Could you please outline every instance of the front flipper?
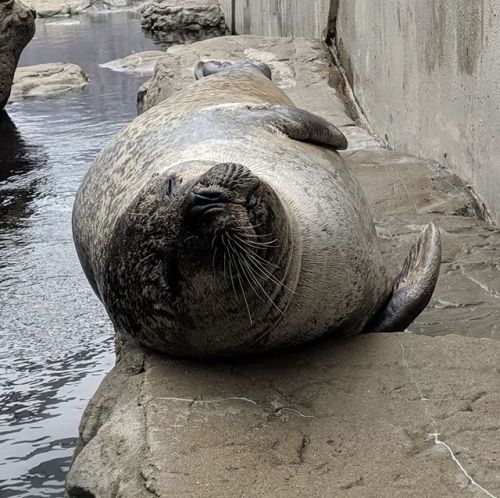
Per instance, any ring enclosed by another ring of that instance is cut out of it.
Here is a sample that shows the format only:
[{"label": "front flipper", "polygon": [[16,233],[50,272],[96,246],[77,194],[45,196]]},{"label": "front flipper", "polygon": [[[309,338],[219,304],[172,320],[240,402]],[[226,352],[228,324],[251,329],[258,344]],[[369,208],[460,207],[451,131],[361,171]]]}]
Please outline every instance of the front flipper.
[{"label": "front flipper", "polygon": [[250,109],[251,112],[250,117],[251,119],[270,126],[282,133],[295,140],[333,147],[338,150],[342,150],[347,148],[348,144],[346,137],[338,128],[326,120],[316,115],[304,110],[290,105],[277,104],[275,105],[251,106]]},{"label": "front flipper", "polygon": [[385,304],[366,328],[366,332],[386,332],[403,331],[414,321],[427,305],[433,293],[437,282],[441,260],[441,244],[440,233],[437,227],[432,223],[426,227],[412,247],[400,273],[394,284],[392,294]]}]

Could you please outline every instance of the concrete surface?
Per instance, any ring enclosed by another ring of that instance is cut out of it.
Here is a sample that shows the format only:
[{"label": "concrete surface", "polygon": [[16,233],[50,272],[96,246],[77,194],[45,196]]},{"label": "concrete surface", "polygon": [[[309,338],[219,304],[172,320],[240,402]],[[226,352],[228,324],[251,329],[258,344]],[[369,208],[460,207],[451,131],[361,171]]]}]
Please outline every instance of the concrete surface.
[{"label": "concrete surface", "polygon": [[295,351],[267,357],[208,365],[167,359],[156,354],[144,355],[130,349],[104,381],[82,418],[80,450],[67,478],[68,497],[211,497],[215,498],[250,497],[270,498],[309,497],[458,497],[487,496],[478,485],[494,496],[500,493],[499,431],[500,389],[498,364],[500,342],[451,336],[436,338],[399,333],[366,335],[340,341],[322,341]]},{"label": "concrete surface", "polygon": [[247,49],[265,60],[276,58],[276,79],[299,105],[335,121],[352,140],[344,155],[363,186],[373,210],[388,265],[395,274],[423,225],[433,219],[442,230],[444,254],[442,271],[434,299],[410,330],[439,337],[405,333],[364,335],[343,340],[325,339],[285,353],[206,364],[175,360],[120,344],[117,365],[103,382],[84,414],[74,461],[67,478],[68,498],[155,497],[344,497],[500,497],[500,428],[498,418],[500,407],[500,347],[498,325],[500,321],[498,255],[500,232],[478,218],[479,208],[462,182],[435,162],[385,149],[349,118],[339,89],[338,71],[332,66],[324,45],[316,41],[249,37],[215,39],[173,49],[158,64],[144,101],[150,107],[192,79],[192,67],[197,57],[231,59],[244,56]]},{"label": "concrete surface", "polygon": [[77,91],[83,88],[87,83],[90,78],[78,65],[67,63],[47,63],[30,66],[19,67],[15,73],[11,99],[16,100],[27,98],[45,98],[52,97],[72,91]]},{"label": "concrete surface", "polygon": [[0,2],[0,112],[5,106],[9,98],[16,68],[23,49],[33,37],[35,33],[35,12],[18,0],[5,0]]},{"label": "concrete surface", "polygon": [[233,32],[240,35],[247,34],[266,36],[284,36],[312,38],[325,41],[330,23],[335,12],[338,0],[316,0],[312,1],[296,0],[219,0],[224,11],[227,24],[232,27]]},{"label": "concrete surface", "polygon": [[337,24],[337,43],[340,56],[356,96],[372,127],[396,149],[435,159],[472,184],[495,220],[500,222],[500,170],[497,165],[500,154],[500,86],[500,62],[498,55],[500,48],[500,0],[340,0]]}]

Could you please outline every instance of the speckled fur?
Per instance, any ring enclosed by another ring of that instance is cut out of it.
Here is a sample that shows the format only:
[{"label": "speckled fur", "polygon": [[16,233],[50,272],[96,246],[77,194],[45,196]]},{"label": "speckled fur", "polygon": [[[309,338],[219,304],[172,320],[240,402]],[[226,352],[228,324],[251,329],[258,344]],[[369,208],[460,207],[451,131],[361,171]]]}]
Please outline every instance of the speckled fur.
[{"label": "speckled fur", "polygon": [[[153,349],[177,355],[198,357],[246,353],[297,344],[325,334],[357,334],[388,297],[390,286],[382,260],[372,219],[363,193],[335,150],[293,140],[273,128],[252,119],[252,105],[293,104],[271,81],[257,71],[241,69],[206,77],[141,115],[114,137],[101,153],[85,178],[76,199],[73,218],[75,244],[86,275],[105,306],[117,329]],[[246,289],[251,321],[240,291],[234,292],[229,277],[208,246],[189,236],[183,212],[186,195],[199,176],[220,162],[243,164],[259,177],[265,187],[266,220],[278,242],[275,249],[269,248],[263,256],[275,265],[274,276],[283,286],[263,277],[261,284],[277,306]],[[170,178],[175,178],[178,187],[172,198],[165,199],[164,184]]]}]

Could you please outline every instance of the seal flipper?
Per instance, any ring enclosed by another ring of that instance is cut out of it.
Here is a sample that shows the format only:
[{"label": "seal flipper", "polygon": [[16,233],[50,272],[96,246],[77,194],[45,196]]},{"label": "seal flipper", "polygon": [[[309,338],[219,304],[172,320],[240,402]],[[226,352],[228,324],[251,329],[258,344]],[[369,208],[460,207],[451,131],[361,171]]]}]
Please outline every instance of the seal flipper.
[{"label": "seal flipper", "polygon": [[437,282],[441,260],[441,241],[439,229],[431,222],[421,234],[412,247],[400,273],[394,284],[392,294],[366,328],[366,332],[386,332],[403,331],[414,321],[427,305],[433,293]]},{"label": "seal flipper", "polygon": [[338,150],[343,150],[347,148],[348,144],[347,138],[337,127],[326,120],[314,114],[299,108],[290,105],[276,104],[275,105],[251,106],[251,117],[271,126],[295,140],[333,147]]}]

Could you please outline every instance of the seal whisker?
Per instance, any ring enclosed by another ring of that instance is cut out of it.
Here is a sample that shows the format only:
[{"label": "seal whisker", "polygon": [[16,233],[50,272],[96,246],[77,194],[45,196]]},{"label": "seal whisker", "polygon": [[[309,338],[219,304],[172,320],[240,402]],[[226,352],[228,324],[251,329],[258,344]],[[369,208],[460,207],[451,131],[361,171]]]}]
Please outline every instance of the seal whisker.
[{"label": "seal whisker", "polygon": [[215,259],[217,254],[218,248],[218,246],[216,246],[213,254],[212,261],[212,268],[215,273]]},{"label": "seal whisker", "polygon": [[[253,280],[259,287],[262,291],[267,299],[276,309],[281,315],[285,316],[285,314],[272,299],[265,290],[255,275],[255,273],[250,266],[247,260],[243,256],[242,260],[246,262],[246,267]],[[253,290],[253,287],[250,282],[249,283]],[[258,295],[256,291],[254,292]]]},{"label": "seal whisker", "polygon": [[250,256],[252,264],[258,269],[266,273],[267,276],[276,284],[286,289],[293,294],[298,294],[294,290],[289,287],[272,274],[256,260]]},{"label": "seal whisker", "polygon": [[[244,256],[236,259],[240,267],[245,276],[248,283],[254,292],[257,297],[261,298],[261,297],[250,280],[249,275],[254,282],[260,287],[265,296],[274,307],[284,316],[283,312],[270,297],[260,283],[254,272],[248,262]],[[228,235],[228,242],[232,249],[233,249],[233,253],[238,254],[232,247],[231,240],[235,241]]]},{"label": "seal whisker", "polygon": [[237,243],[234,239],[232,239],[237,246],[244,252],[257,258],[262,262],[267,265],[272,266],[276,268],[281,268],[277,265],[268,261],[253,251],[252,252],[251,248],[246,248]]},{"label": "seal whisker", "polygon": [[[228,256],[229,262],[229,266],[228,264],[230,279],[233,291],[234,294],[237,301],[239,302],[239,299],[237,295],[236,288],[234,282],[231,266],[231,261],[229,251],[224,241],[224,234],[222,237],[223,244],[225,249],[224,254],[224,264],[226,260],[225,261],[226,251]],[[225,272],[225,267],[224,270]]]},{"label": "seal whisker", "polygon": [[[243,297],[249,317],[251,326],[253,323],[249,305],[247,300],[246,295],[240,274],[238,266],[234,263],[236,274],[242,293]],[[230,269],[232,264],[234,262],[233,257],[234,255],[230,249],[229,248],[228,254],[230,261]]]},{"label": "seal whisker", "polygon": [[239,230],[252,229],[254,230],[262,225],[262,223],[260,223],[256,225],[242,226],[238,227]]},{"label": "seal whisker", "polygon": [[269,245],[275,242],[277,242],[277,239],[273,239],[272,241],[266,242],[260,242],[252,240],[249,240],[245,235],[242,240],[242,238],[241,238],[237,236],[239,235],[233,234],[236,239],[247,245],[250,245],[256,247],[262,247],[277,248],[281,246],[277,245]]},{"label": "seal whisker", "polygon": [[251,238],[255,238],[259,239],[264,237],[268,237],[274,234],[271,232],[264,234],[252,234],[247,232],[242,229],[239,229],[241,228],[245,228],[244,227],[240,227],[240,228],[237,228],[233,229],[233,230],[238,232],[245,236],[246,237]]}]

